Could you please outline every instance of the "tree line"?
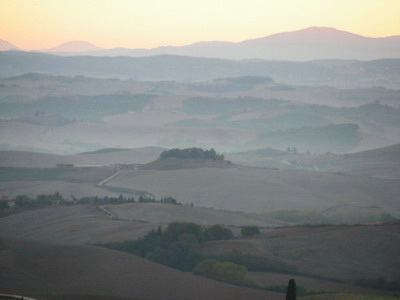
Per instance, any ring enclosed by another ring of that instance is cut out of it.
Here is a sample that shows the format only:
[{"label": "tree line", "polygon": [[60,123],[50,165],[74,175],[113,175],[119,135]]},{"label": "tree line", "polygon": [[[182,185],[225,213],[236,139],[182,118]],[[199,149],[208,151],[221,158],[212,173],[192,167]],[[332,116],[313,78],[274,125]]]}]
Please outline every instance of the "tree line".
[{"label": "tree line", "polygon": [[76,197],[72,195],[66,198],[62,196],[59,192],[48,194],[42,194],[35,197],[30,197],[26,195],[19,195],[10,199],[0,201],[0,211],[13,210],[30,209],[50,206],[65,205],[88,204],[109,204],[132,203],[136,202],[139,203],[160,203],[165,204],[182,205],[174,198],[169,196],[167,197],[162,197],[158,200],[148,195],[139,195],[136,199],[133,197],[127,197],[121,194],[117,197],[111,197],[107,196],[101,197],[96,196],[76,198]]},{"label": "tree line", "polygon": [[[178,222],[172,222],[163,230],[161,226],[156,230],[152,230],[143,237],[139,239],[120,242],[98,244],[98,245],[136,255],[161,264],[183,271],[190,271],[195,274],[237,285],[260,288],[250,278],[247,273],[249,271],[264,271],[297,274],[296,268],[278,260],[272,260],[262,257],[247,254],[243,254],[236,249],[231,252],[220,254],[209,254],[204,252],[204,244],[209,241],[224,240],[234,239],[235,237],[232,231],[222,225],[202,226],[194,223]],[[250,237],[259,232],[257,226],[243,226],[241,231],[242,237]]]},{"label": "tree line", "polygon": [[215,150],[211,148],[210,150],[204,150],[201,148],[191,147],[193,148],[180,149],[176,148],[168,150],[163,151],[160,155],[160,159],[174,158],[185,159],[198,159],[219,160],[224,160],[224,155],[220,154],[217,154]]}]

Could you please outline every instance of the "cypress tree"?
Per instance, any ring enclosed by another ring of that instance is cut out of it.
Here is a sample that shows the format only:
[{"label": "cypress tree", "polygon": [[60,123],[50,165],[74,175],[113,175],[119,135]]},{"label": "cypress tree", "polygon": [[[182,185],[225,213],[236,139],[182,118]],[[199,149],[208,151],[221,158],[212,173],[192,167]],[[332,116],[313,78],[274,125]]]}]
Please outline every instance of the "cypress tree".
[{"label": "cypress tree", "polygon": [[290,279],[288,285],[286,297],[286,300],[296,300],[296,284],[294,279]]}]

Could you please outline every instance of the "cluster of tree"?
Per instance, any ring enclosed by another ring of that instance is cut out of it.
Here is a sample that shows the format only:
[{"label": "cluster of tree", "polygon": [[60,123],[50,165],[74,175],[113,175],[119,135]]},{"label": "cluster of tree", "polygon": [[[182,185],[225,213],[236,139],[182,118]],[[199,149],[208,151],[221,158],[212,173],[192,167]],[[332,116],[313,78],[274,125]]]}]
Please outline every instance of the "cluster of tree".
[{"label": "cluster of tree", "polygon": [[237,285],[251,287],[257,287],[256,283],[250,278],[245,267],[241,265],[236,264],[229,262],[221,262],[214,259],[206,259],[201,262],[197,264],[193,271],[194,274],[202,276],[216,280],[225,282]]},{"label": "cluster of tree", "polygon": [[220,240],[233,238],[233,232],[221,225],[215,225],[207,227],[192,223],[180,222],[169,223],[167,228],[163,231],[161,227],[157,230],[152,230],[143,237],[138,240],[104,244],[102,246],[134,254],[165,265],[184,271],[191,271],[200,261],[204,259],[201,251],[201,247],[206,240]]},{"label": "cluster of tree", "polygon": [[[171,197],[163,197],[160,199],[160,203],[175,204],[179,204],[175,198]],[[140,198],[139,199],[140,201]]]},{"label": "cluster of tree", "polygon": [[387,280],[383,277],[371,279],[364,278],[355,280],[354,283],[355,285],[372,288],[377,289],[393,291],[397,291],[400,290],[400,280]]},{"label": "cluster of tree", "polygon": [[166,150],[161,153],[160,155],[160,159],[174,158],[185,159],[198,159],[219,160],[224,160],[224,155],[220,154],[217,154],[215,150],[213,149],[208,150],[204,150],[200,148],[193,147],[193,148],[180,149],[176,148],[170,150]]},{"label": "cluster of tree", "polygon": [[216,255],[208,255],[208,257],[220,261],[225,261],[244,266],[251,272],[273,272],[291,274],[297,274],[296,267],[290,265],[282,261],[278,260],[273,260],[262,257],[249,254],[242,254],[239,250],[235,249],[230,252]]},{"label": "cluster of tree", "polygon": [[[35,198],[31,198],[25,195],[19,195],[17,196],[13,199],[8,202],[2,202],[1,209],[6,209],[13,208],[17,209],[30,208],[50,206],[55,204],[59,204],[65,202],[66,200],[62,197],[60,193],[56,192],[53,194],[43,194],[39,195]],[[14,206],[10,207],[10,202],[14,202]]]},{"label": "cluster of tree", "polygon": [[255,235],[260,234],[260,231],[258,227],[256,226],[242,226],[241,229],[241,235],[244,237],[253,237]]},{"label": "cluster of tree", "polygon": [[[181,205],[175,198],[169,197],[163,197],[159,200],[156,199],[147,195],[140,195],[136,201],[134,197],[126,197],[121,194],[117,197],[111,197],[107,196],[103,197],[97,197],[99,196],[77,198],[71,195],[69,198],[65,198],[58,192],[51,194],[41,194],[34,198],[24,195],[19,195],[14,198],[7,201],[0,201],[0,210],[8,210],[12,209],[17,210],[59,205],[89,204],[108,204],[131,203],[135,202],[142,203],[157,203]],[[14,203],[11,207],[10,203]]]},{"label": "cluster of tree", "polygon": [[[165,231],[160,227],[156,230],[152,230],[143,237],[137,240],[102,244],[98,244],[101,246],[134,254],[164,265],[184,271],[194,271],[199,264],[206,260],[211,260],[223,263],[229,263],[231,264],[216,265],[215,268],[224,270],[237,268],[231,265],[238,265],[249,271],[265,271],[287,273],[296,273],[296,268],[278,260],[274,261],[265,258],[247,254],[243,254],[237,250],[223,254],[215,255],[204,253],[202,247],[205,241],[232,239],[234,236],[231,230],[221,225],[203,226],[193,223],[175,222],[169,224]],[[224,276],[218,280],[226,281],[226,277]],[[208,273],[207,277],[213,276]],[[242,283],[248,282],[244,280]]]}]

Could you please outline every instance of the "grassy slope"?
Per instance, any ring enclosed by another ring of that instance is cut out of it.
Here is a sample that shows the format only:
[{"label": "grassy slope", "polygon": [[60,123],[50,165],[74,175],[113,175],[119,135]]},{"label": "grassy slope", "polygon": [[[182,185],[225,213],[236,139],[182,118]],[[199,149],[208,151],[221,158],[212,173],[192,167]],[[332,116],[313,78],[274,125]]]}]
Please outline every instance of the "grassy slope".
[{"label": "grassy slope", "polygon": [[299,271],[318,276],[351,282],[355,279],[363,277],[372,278],[383,276],[389,279],[395,279],[400,277],[400,260],[398,256],[400,249],[400,224],[392,225],[364,226],[349,226],[293,227],[264,230],[263,234],[255,238],[232,241],[223,241],[210,243],[207,251],[212,253],[231,250],[238,247],[242,252],[282,259],[288,263],[297,266]]},{"label": "grassy slope", "polygon": [[135,256],[108,249],[89,247],[53,246],[44,244],[5,239],[5,249],[1,250],[0,263],[0,291],[13,293],[42,295],[41,299],[47,299],[46,295],[96,295],[106,297],[121,297],[159,300],[180,299],[194,300],[233,299],[283,299],[282,295],[228,285],[175,270],[150,262]]},{"label": "grassy slope", "polygon": [[118,197],[120,193],[107,190],[92,183],[59,181],[53,180],[41,181],[35,180],[37,181],[18,181],[0,182],[0,187],[1,195],[12,197],[19,195],[27,195],[33,197],[42,194],[48,194],[58,192],[65,197],[69,197],[73,195],[78,198],[89,196],[97,196],[101,197],[108,196]]},{"label": "grassy slope", "polygon": [[0,219],[0,234],[39,241],[44,241],[53,243],[57,243],[81,245],[89,243],[126,240],[140,237],[150,230],[156,228],[156,224],[139,222],[133,222],[121,220],[114,220],[108,217],[94,206],[84,205],[75,205],[77,206],[47,208],[28,211],[6,217]]},{"label": "grassy slope", "polygon": [[0,167],[13,167],[36,168],[53,168],[62,163],[83,164],[90,164],[107,165],[119,163],[128,164],[140,164],[147,163],[156,159],[163,150],[163,148],[157,147],[143,147],[145,148],[125,149],[118,151],[100,151],[88,153],[84,153],[73,155],[60,155],[44,153],[40,153],[17,151],[0,151]]},{"label": "grassy slope", "polygon": [[86,243],[119,241],[141,237],[150,230],[156,228],[160,225],[175,221],[190,221],[202,224],[211,224],[222,223],[228,225],[243,225],[256,224],[260,226],[275,226],[283,223],[267,219],[263,221],[251,216],[211,210],[200,208],[196,208],[163,204],[136,204],[111,205],[105,206],[116,218],[111,219],[93,206],[85,205],[46,208],[23,212],[0,219],[0,234],[41,241],[82,245]]},{"label": "grassy slope", "polygon": [[183,222],[194,222],[194,223],[207,225],[212,224],[219,224],[240,226],[245,225],[270,226],[281,226],[286,223],[249,214],[231,212],[179,205],[169,205],[154,203],[141,204],[139,203],[128,203],[130,204],[113,205],[107,206],[107,209],[119,218],[131,220],[140,220],[153,223],[160,223],[165,224],[176,221]]},{"label": "grassy slope", "polygon": [[324,173],[320,173],[289,170],[280,170],[256,168],[233,165],[227,168],[210,167],[168,170],[132,170],[124,172],[109,181],[106,185],[140,189],[153,193],[158,197],[164,195],[169,195],[181,202],[192,202],[198,206],[203,206],[234,210],[253,211],[257,212],[279,208],[302,209],[324,209],[341,204],[350,204],[364,206],[376,205],[389,209],[399,209],[400,186],[396,180],[375,179]]},{"label": "grassy slope", "polygon": [[302,160],[300,158],[300,163],[308,167],[317,166],[319,169],[331,171],[337,171],[359,176],[400,179],[400,144],[390,146],[344,155],[325,156],[314,158],[309,158]]}]

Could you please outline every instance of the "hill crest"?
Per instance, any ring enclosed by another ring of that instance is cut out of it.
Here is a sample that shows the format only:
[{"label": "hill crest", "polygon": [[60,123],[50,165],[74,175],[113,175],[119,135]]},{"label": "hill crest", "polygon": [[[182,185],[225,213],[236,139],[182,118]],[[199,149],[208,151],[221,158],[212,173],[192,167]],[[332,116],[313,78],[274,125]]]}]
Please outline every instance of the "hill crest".
[{"label": "hill crest", "polygon": [[49,49],[42,50],[42,51],[47,52],[82,52],[95,51],[104,50],[104,49],[93,44],[88,42],[82,41],[68,41],[57,46]]},{"label": "hill crest", "polygon": [[[277,33],[258,38],[244,40],[240,42],[212,41],[200,41],[190,44],[182,46],[163,46],[150,49],[136,49],[118,48],[106,49],[85,47],[79,52],[86,52],[85,55],[108,56],[148,56],[164,54],[241,60],[242,59],[257,59],[303,61],[327,59],[351,59],[368,60],[388,58],[399,58],[400,48],[400,36],[376,37],[367,37],[335,28],[325,27],[310,27],[304,29]],[[75,50],[70,51],[63,48],[64,55],[74,55]]]},{"label": "hill crest", "polygon": [[0,39],[0,51],[18,50],[19,50],[19,48],[11,43],[5,40]]}]

